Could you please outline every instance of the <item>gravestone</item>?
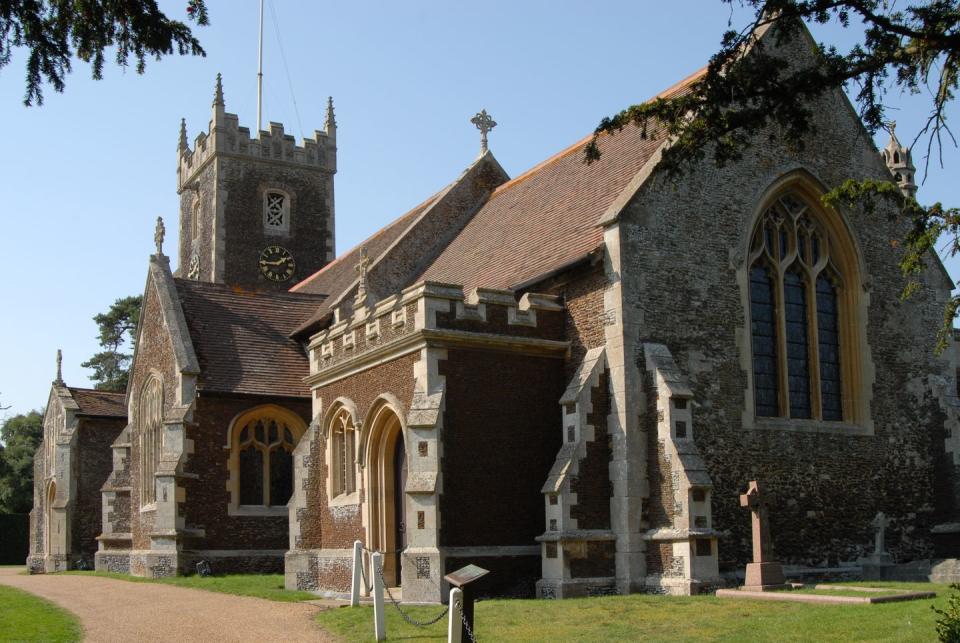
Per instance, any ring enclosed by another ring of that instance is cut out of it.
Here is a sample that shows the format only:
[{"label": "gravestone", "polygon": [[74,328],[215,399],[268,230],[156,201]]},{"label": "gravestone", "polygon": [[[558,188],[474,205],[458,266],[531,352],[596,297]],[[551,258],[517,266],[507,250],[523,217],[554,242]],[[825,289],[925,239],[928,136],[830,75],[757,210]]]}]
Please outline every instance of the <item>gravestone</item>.
[{"label": "gravestone", "polygon": [[768,493],[761,491],[758,481],[750,481],[747,493],[740,495],[740,505],[750,509],[752,516],[753,561],[746,566],[744,590],[766,591],[790,588],[786,583],[781,564],[773,560],[773,546],[769,526],[768,508],[773,502],[773,497]]},{"label": "gravestone", "polygon": [[862,567],[862,575],[865,580],[887,580],[893,578],[894,563],[891,555],[885,551],[885,531],[891,520],[882,512],[878,512],[872,521],[871,526],[875,529],[874,542],[874,552],[869,556],[859,560]]}]

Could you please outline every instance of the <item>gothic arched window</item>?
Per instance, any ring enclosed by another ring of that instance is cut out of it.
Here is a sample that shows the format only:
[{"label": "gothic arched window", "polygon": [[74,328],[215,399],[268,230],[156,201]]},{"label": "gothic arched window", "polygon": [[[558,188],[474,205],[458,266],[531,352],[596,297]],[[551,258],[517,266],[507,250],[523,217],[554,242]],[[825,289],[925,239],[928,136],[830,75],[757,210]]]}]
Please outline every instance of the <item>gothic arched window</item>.
[{"label": "gothic arched window", "polygon": [[356,491],[355,456],[356,431],[353,419],[348,409],[342,408],[333,418],[330,428],[331,469],[332,493],[333,497],[352,493]]},{"label": "gothic arched window", "polygon": [[852,361],[852,347],[844,347],[842,339],[856,336],[850,330],[854,324],[855,307],[841,295],[849,292],[855,279],[849,258],[849,240],[840,238],[825,225],[823,215],[796,194],[786,193],[774,201],[759,220],[751,238],[749,265],[749,303],[755,412],[757,416],[834,421],[853,421],[853,405],[845,399],[855,387],[844,379],[852,379],[854,370],[844,361]]},{"label": "gothic arched window", "polygon": [[293,492],[293,451],[305,430],[304,423],[298,416],[280,407],[269,405],[256,408],[237,417],[233,423],[230,434],[230,460],[227,467],[231,472],[230,486],[231,492],[231,511],[242,513],[242,509],[261,510],[272,508],[284,509]]},{"label": "gothic arched window", "polygon": [[163,411],[163,389],[161,381],[155,377],[151,377],[143,387],[139,401],[137,422],[140,471],[140,505],[144,506],[156,502],[156,475],[161,457],[162,447]]}]

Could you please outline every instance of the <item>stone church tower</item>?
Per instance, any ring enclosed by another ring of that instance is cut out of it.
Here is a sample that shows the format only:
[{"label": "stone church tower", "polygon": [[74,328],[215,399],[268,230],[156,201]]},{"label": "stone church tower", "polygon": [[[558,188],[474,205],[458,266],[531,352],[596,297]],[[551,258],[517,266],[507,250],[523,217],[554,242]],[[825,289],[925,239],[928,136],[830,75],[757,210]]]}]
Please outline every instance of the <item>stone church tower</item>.
[{"label": "stone church tower", "polygon": [[284,290],[318,270],[334,258],[334,175],[336,171],[336,126],[331,98],[328,102],[325,127],[298,147],[293,136],[284,133],[283,125],[271,122],[269,130],[252,139],[248,128],[239,126],[237,115],[226,113],[221,78],[218,74],[208,131],[199,133],[191,150],[187,137],[186,124],[182,121],[178,148],[179,240],[179,277],[258,290]]}]

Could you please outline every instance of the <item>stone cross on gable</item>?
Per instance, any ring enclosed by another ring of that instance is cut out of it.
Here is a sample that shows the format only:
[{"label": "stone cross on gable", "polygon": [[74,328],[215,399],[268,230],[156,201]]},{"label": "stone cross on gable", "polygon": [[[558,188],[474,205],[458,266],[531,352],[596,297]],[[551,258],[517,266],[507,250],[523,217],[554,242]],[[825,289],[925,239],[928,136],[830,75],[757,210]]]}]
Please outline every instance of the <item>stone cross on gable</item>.
[{"label": "stone cross on gable", "polygon": [[488,151],[488,134],[497,124],[487,112],[483,109],[471,119],[471,123],[475,125],[481,132],[481,155]]},{"label": "stone cross on gable", "polygon": [[752,513],[753,563],[760,563],[773,561],[773,549],[769,526],[768,507],[775,500],[771,494],[762,492],[757,481],[750,481],[747,493],[740,495],[740,506],[749,508]]},{"label": "stone cross on gable", "polygon": [[56,356],[56,377],[55,384],[62,386],[63,385],[62,372],[62,350],[58,348]]},{"label": "stone cross on gable", "polygon": [[159,257],[163,255],[162,247],[165,236],[165,227],[162,218],[158,216],[157,219],[154,240],[156,244],[156,253]]},{"label": "stone cross on gable", "polygon": [[876,529],[875,538],[875,548],[874,557],[882,557],[885,553],[885,529],[890,525],[890,519],[882,512],[878,512],[872,522],[872,526]]},{"label": "stone cross on gable", "polygon": [[371,262],[368,256],[366,246],[362,246],[360,252],[360,257],[355,269],[359,274],[359,280],[355,302],[355,306],[358,307],[365,305],[367,296],[367,274],[368,268]]}]

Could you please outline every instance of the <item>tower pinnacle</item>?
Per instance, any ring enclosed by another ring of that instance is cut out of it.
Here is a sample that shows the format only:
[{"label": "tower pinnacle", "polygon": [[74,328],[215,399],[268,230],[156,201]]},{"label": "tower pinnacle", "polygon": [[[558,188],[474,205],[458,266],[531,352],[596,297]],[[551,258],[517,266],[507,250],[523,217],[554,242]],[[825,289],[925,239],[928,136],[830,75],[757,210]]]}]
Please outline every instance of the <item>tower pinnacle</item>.
[{"label": "tower pinnacle", "polygon": [[890,139],[886,147],[882,150],[881,154],[895,181],[905,196],[915,197],[917,190],[917,186],[914,181],[915,170],[910,149],[900,143],[896,135],[896,122],[891,121],[888,125]]},{"label": "tower pinnacle", "polygon": [[180,152],[186,151],[189,147],[185,118],[182,117],[180,127],[179,143],[178,147]]},{"label": "tower pinnacle", "polygon": [[325,123],[324,128],[329,137],[335,136],[336,128],[337,127],[332,96],[328,97]]},{"label": "tower pinnacle", "polygon": [[54,385],[60,386],[64,386],[64,382],[62,376],[62,353],[61,349],[58,349],[56,355],[56,378],[54,381]]},{"label": "tower pinnacle", "polygon": [[222,76],[219,72],[216,77],[215,94],[213,102],[213,107],[221,106],[221,107],[225,106],[222,84]]}]

